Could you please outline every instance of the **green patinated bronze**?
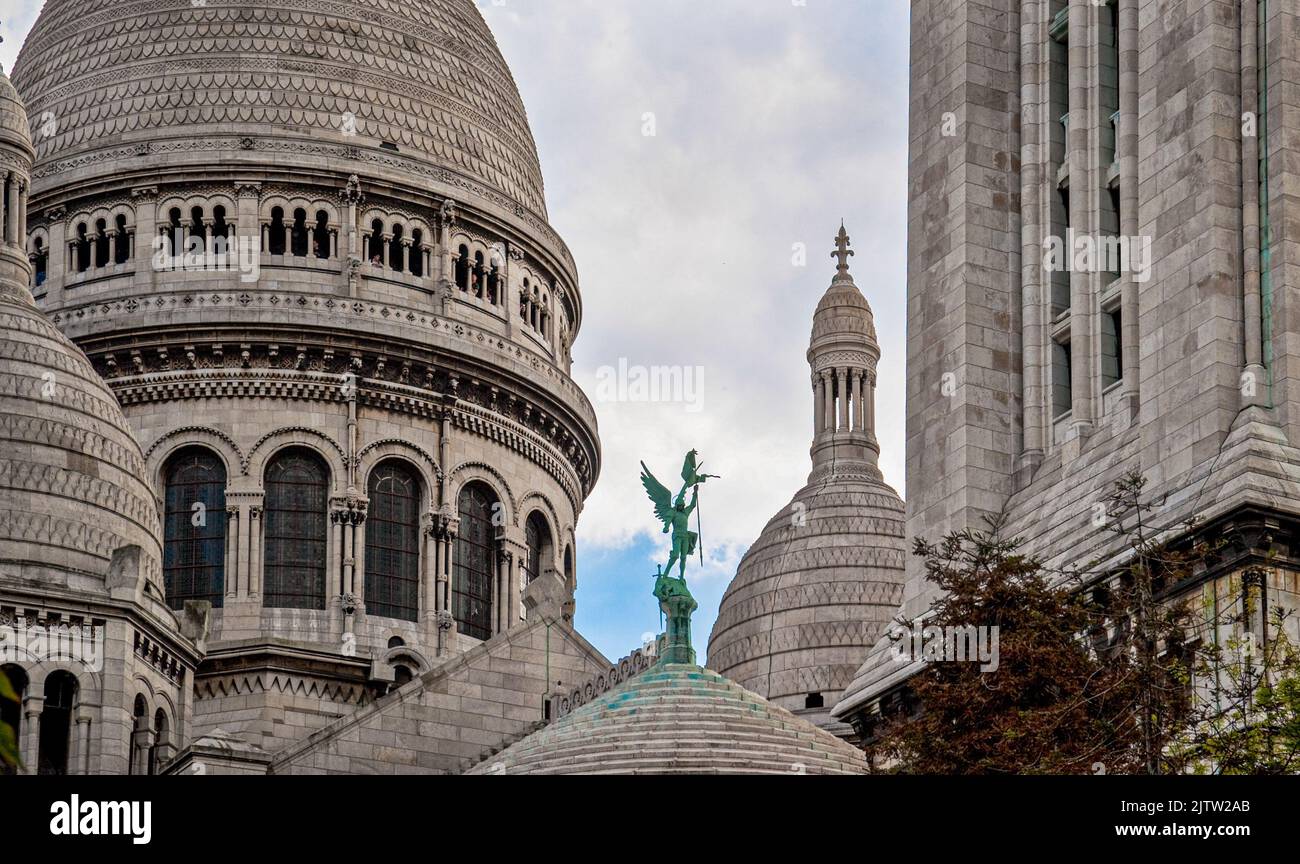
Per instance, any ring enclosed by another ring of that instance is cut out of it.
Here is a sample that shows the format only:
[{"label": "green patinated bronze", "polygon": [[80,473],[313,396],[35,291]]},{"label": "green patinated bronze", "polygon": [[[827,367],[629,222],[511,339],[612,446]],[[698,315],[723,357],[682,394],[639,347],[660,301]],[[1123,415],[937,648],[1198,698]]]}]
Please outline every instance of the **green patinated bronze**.
[{"label": "green patinated bronze", "polygon": [[[688,529],[691,513],[696,513],[698,526],[698,488],[709,479],[719,476],[701,473],[702,463],[698,462],[698,451],[692,449],[686,456],[681,474],[683,484],[675,500],[668,488],[662,485],[642,462],[641,481],[654,507],[655,516],[663,523],[663,533],[672,532],[672,549],[667,563],[656,575],[654,594],[667,621],[667,630],[660,640],[661,652],[659,662],[695,664],[696,658],[691,639],[690,616],[698,607],[687,586],[684,574],[687,559],[693,554],[699,541],[699,532]],[[677,577],[670,575],[674,563],[678,564],[679,573]],[[691,502],[686,504],[686,489],[692,488]]]}]

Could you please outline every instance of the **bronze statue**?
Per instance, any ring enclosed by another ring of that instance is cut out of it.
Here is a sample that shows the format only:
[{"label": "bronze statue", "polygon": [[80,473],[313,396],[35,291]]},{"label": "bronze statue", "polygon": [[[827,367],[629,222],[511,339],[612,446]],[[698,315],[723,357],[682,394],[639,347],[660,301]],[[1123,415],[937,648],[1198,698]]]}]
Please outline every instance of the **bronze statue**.
[{"label": "bronze statue", "polygon": [[[698,487],[710,478],[719,476],[699,473],[703,463],[697,463],[698,451],[693,449],[686,456],[681,474],[683,482],[681,490],[674,499],[669,489],[662,485],[642,462],[641,482],[654,506],[655,515],[663,524],[663,533],[672,532],[672,550],[666,566],[661,571],[660,576],[668,576],[675,562],[679,567],[679,580],[684,581],[684,572],[686,561],[696,550],[700,534],[689,530],[689,517],[695,511],[699,528],[698,501]],[[686,503],[685,494],[688,487],[693,489],[690,504]]]}]

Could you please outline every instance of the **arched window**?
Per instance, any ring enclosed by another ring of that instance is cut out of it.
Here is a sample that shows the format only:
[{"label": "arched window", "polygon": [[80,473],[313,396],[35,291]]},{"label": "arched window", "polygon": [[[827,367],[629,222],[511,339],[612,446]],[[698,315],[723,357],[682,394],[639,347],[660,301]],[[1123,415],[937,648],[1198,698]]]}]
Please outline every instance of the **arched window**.
[{"label": "arched window", "polygon": [[316,215],[316,223],[313,229],[313,249],[315,256],[320,259],[327,259],[331,257],[331,240],[329,226],[329,214],[321,209]]},{"label": "arched window", "polygon": [[463,244],[459,246],[458,255],[455,264],[455,282],[459,289],[463,291],[468,291],[469,287],[470,273],[470,255],[468,247]]},{"label": "arched window", "polygon": [[394,667],[394,687],[398,688],[410,682],[413,678],[413,674],[409,667],[400,664]]},{"label": "arched window", "polygon": [[417,621],[419,590],[419,519],[420,485],[414,471],[399,461],[389,461],[381,464],[371,473],[368,483],[369,508],[366,521],[365,560],[365,602],[368,615]]},{"label": "arched window", "polygon": [[525,277],[520,297],[519,316],[526,322],[528,319],[528,310],[529,302],[528,298],[530,289],[529,280]]},{"label": "arched window", "polygon": [[326,466],[315,454],[303,449],[292,449],[279,454],[265,470],[264,569],[264,606],[274,608],[324,609],[327,536],[328,474]]},{"label": "arched window", "polygon": [[[14,740],[21,748],[22,734],[22,706],[29,680],[23,669],[15,664],[0,665],[0,673],[6,676],[14,692],[18,697],[18,702],[0,700],[0,725],[5,725],[13,730]],[[12,776],[17,774],[17,767],[0,763],[0,776]]]},{"label": "arched window", "polygon": [[46,278],[48,262],[48,253],[44,246],[44,240],[38,236],[34,241],[34,252],[32,257],[35,285],[39,286],[43,284]]},{"label": "arched window", "polygon": [[473,482],[465,486],[460,493],[458,507],[460,521],[455,550],[452,599],[453,611],[460,632],[477,639],[486,640],[492,636],[492,618],[496,533],[492,515],[498,504],[497,496],[483,483]]},{"label": "arched window", "polygon": [[369,243],[369,248],[368,252],[371,265],[382,267],[384,265],[383,252],[383,239],[384,227],[381,220],[377,219],[372,221]]},{"label": "arched window", "polygon": [[574,569],[573,550],[571,546],[566,546],[564,554],[564,562],[563,560],[565,584],[571,591],[574,586]]},{"label": "arched window", "polygon": [[190,448],[171,458],[165,467],[164,524],[164,579],[167,602],[174,609],[183,609],[185,600],[206,600],[221,608],[224,595],[224,571],[226,539],[226,470],[222,460],[210,451],[200,448]]},{"label": "arched window", "polygon": [[108,265],[110,258],[110,240],[108,234],[106,220],[100,219],[95,222],[94,259],[94,267],[100,268]]},{"label": "arched window", "polygon": [[545,566],[553,555],[550,529],[544,517],[536,510],[529,515],[525,525],[525,538],[527,554],[524,564],[524,585],[528,584],[543,574]]},{"label": "arched window", "polygon": [[91,246],[87,226],[84,222],[78,224],[76,231],[77,235],[75,250],[76,266],[77,272],[85,272],[90,268],[91,258]]},{"label": "arched window", "polygon": [[306,221],[306,211],[302,208],[295,208],[293,215],[293,220],[291,232],[291,252],[294,257],[306,257],[308,253],[309,242]]},{"label": "arched window", "polygon": [[129,750],[130,756],[128,767],[128,774],[149,773],[147,763],[142,766],[142,733],[148,732],[148,708],[146,700],[143,694],[137,693],[133,703],[132,715],[133,719]]},{"label": "arched window", "polygon": [[269,253],[273,255],[284,255],[286,247],[285,236],[284,212],[282,208],[277,206],[272,209],[271,218],[268,234]]},{"label": "arched window", "polygon": [[480,252],[476,252],[474,256],[473,283],[473,289],[476,296],[480,298],[484,297],[484,283],[486,276],[484,264],[484,255]]},{"label": "arched window", "polygon": [[412,240],[410,250],[410,273],[414,276],[419,277],[423,277],[423,258],[424,258],[422,245],[423,235],[421,229],[413,229],[412,234]]},{"label": "arched window", "polygon": [[155,712],[154,723],[154,744],[150,751],[148,773],[153,776],[158,770],[167,760],[170,750],[170,737],[168,721],[164,709],[160,708]]},{"label": "arched window", "polygon": [[127,262],[130,256],[130,235],[127,225],[126,215],[120,214],[115,217],[116,232],[113,257],[114,263],[119,264]]},{"label": "arched window", "polygon": [[78,690],[78,680],[68,671],[58,670],[50,674],[46,679],[44,687],[44,702],[40,720],[38,766],[38,774],[63,775],[68,774],[72,717]]}]

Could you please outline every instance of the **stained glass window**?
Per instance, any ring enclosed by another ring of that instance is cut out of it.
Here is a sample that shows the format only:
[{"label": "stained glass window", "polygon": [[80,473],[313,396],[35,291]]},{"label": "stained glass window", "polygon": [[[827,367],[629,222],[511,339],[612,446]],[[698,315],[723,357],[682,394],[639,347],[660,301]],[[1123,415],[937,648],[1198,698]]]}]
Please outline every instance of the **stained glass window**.
[{"label": "stained glass window", "polygon": [[400,462],[390,461],[379,465],[371,474],[368,485],[369,504],[366,525],[365,558],[365,603],[369,615],[417,621],[419,590],[419,516],[420,486],[414,471]]},{"label": "stained glass window", "polygon": [[492,616],[495,555],[495,529],[492,518],[497,499],[491,489],[480,483],[470,483],[461,491],[459,499],[459,532],[455,548],[452,598],[453,612],[460,632],[477,639],[487,640],[492,634]]},{"label": "stained glass window", "polygon": [[264,573],[264,606],[275,608],[324,609],[327,536],[328,483],[326,467],[316,455],[304,450],[289,450],[277,456],[267,469],[265,478]]},{"label": "stained glass window", "polygon": [[185,600],[208,600],[215,607],[221,607],[224,595],[224,569],[226,545],[226,472],[222,460],[210,451],[196,448],[183,451],[169,461],[165,471],[164,520],[164,581],[167,600],[172,609],[183,609]]}]

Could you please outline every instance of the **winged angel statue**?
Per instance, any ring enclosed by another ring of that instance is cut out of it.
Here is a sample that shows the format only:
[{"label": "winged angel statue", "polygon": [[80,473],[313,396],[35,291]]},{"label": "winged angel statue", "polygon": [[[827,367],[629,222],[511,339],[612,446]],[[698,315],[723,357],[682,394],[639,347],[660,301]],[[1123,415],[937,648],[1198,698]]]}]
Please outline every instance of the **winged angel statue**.
[{"label": "winged angel statue", "polygon": [[[684,582],[684,572],[686,561],[695,551],[700,536],[698,532],[689,530],[689,520],[692,513],[696,513],[698,530],[699,526],[698,503],[698,487],[710,478],[721,479],[716,475],[699,473],[703,463],[698,462],[698,451],[693,449],[686,456],[681,474],[683,483],[680,491],[674,500],[670,490],[660,483],[642,461],[641,481],[654,507],[655,516],[664,524],[663,533],[672,532],[672,550],[667,563],[660,575],[670,575],[675,562],[679,567],[679,579]],[[693,489],[690,504],[686,504],[686,491],[689,486]]]}]

